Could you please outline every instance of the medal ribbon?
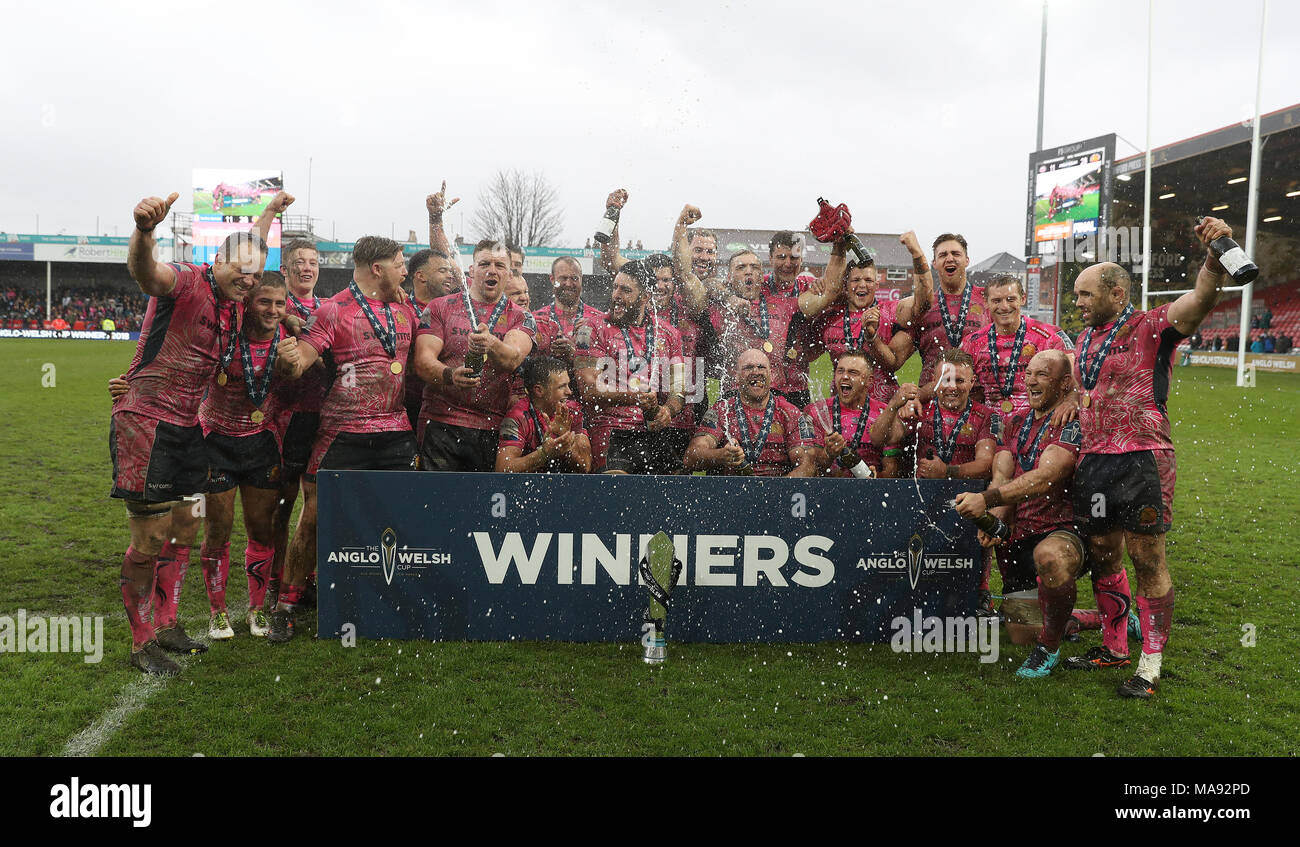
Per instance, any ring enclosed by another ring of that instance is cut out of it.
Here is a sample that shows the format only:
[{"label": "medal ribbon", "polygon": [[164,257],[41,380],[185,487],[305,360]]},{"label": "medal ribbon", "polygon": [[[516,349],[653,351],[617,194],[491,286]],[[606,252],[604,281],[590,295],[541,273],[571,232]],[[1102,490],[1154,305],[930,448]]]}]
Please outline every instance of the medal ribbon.
[{"label": "medal ribbon", "polygon": [[742,319],[747,324],[764,340],[770,339],[770,328],[769,315],[765,296],[760,295],[759,306],[760,325],[755,325],[748,315],[741,315]]},{"label": "medal ribbon", "polygon": [[1080,372],[1084,389],[1089,391],[1095,388],[1103,365],[1115,337],[1120,329],[1127,321],[1134,311],[1133,306],[1129,303],[1116,321],[1094,357],[1090,362],[1087,355],[1090,349],[1093,331],[1094,327],[1089,327],[1085,333],[1082,340],[1079,358]]},{"label": "medal ribbon", "polygon": [[1008,365],[1008,372],[1004,380],[999,374],[999,355],[996,342],[997,333],[995,325],[990,325],[988,333],[988,346],[991,359],[992,374],[994,383],[998,386],[1003,399],[1011,399],[1014,392],[1016,370],[1026,335],[1027,327],[1027,319],[1022,315],[1014,339]]},{"label": "medal ribbon", "polygon": [[397,335],[390,303],[384,302],[384,310],[387,329],[381,327],[377,316],[362,293],[354,280],[349,280],[349,287],[350,293],[366,317],[376,337],[380,342],[387,355],[395,358]]},{"label": "medal ribbon", "polygon": [[937,292],[939,299],[938,306],[946,334],[953,348],[960,347],[967,318],[974,284],[967,282],[962,297],[959,313],[955,319],[950,317],[947,304],[947,296],[940,286]]},{"label": "medal ribbon", "polygon": [[[210,265],[204,273],[213,295],[219,347],[221,347],[220,360],[220,371],[226,373],[234,358],[240,328],[238,304],[232,301],[228,305],[223,307]],[[230,313],[229,320],[229,339],[223,346],[221,342],[221,333],[222,315],[227,309]]]},{"label": "medal ribbon", "polygon": [[541,447],[545,439],[547,430],[543,428],[540,417],[536,410],[530,397],[528,400],[528,411],[536,431],[538,442],[538,447]]},{"label": "medal ribbon", "polygon": [[[646,316],[648,320],[645,326],[644,338],[645,360],[650,369],[647,378],[652,389],[657,385],[655,358],[655,333],[657,321],[657,314],[651,309],[646,309]],[[630,369],[632,369],[632,363],[636,356],[634,344],[628,327],[619,327],[624,341]],[[634,368],[639,372],[641,368]]]},{"label": "medal ribbon", "polygon": [[774,420],[776,401],[776,394],[770,394],[768,403],[763,415],[760,429],[756,442],[751,442],[749,436],[749,421],[744,411],[742,402],[738,394],[735,399],[735,408],[737,419],[737,436],[747,461],[752,465],[757,463],[769,437]]},{"label": "medal ribbon", "polygon": [[1049,427],[1049,418],[1044,415],[1043,424],[1040,428],[1030,451],[1026,453],[1025,449],[1030,429],[1035,416],[1031,411],[1028,415],[1018,434],[1017,449],[1018,460],[1023,471],[1027,472],[1032,470],[1037,459],[1042,440]]},{"label": "medal ribbon", "polygon": [[962,429],[969,419],[973,406],[972,402],[968,399],[965,409],[954,425],[949,436],[943,435],[942,420],[940,405],[936,399],[933,404],[932,421],[934,432],[934,439],[938,454],[945,463],[950,463],[956,449],[958,438]]},{"label": "medal ribbon", "polygon": [[[861,440],[865,430],[866,423],[868,419],[868,405],[864,403],[864,408],[861,410],[852,440],[847,443],[849,448],[856,451],[861,444]],[[833,429],[836,433],[843,434],[841,414],[841,405],[837,394],[833,399]]]},{"label": "medal ribbon", "polygon": [[[303,318],[308,318],[313,313],[291,293],[287,295],[290,302]],[[320,308],[320,300],[318,296],[313,295],[313,310]]]},{"label": "medal ribbon", "polygon": [[856,338],[852,333],[848,306],[845,305],[842,319],[843,323],[843,331],[845,343],[848,350],[860,349],[860,344],[861,340],[865,334],[865,309],[862,313],[862,320],[860,324],[860,330]]},{"label": "medal ribbon", "polygon": [[260,408],[268,393],[278,352],[276,347],[281,339],[281,327],[277,324],[275,335],[270,346],[266,365],[260,383],[254,373],[251,351],[251,346],[245,336],[241,333],[239,337],[239,341],[244,381],[247,395],[254,406]]}]

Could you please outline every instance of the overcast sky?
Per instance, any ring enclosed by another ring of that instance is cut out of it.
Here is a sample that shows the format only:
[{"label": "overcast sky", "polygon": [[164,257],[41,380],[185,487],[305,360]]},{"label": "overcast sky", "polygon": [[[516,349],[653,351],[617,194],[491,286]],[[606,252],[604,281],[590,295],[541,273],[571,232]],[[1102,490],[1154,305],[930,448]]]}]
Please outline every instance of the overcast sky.
[{"label": "overcast sky", "polygon": [[[0,231],[31,233],[70,233],[129,233],[131,207],[143,196],[179,191],[178,210],[189,211],[192,168],[282,168],[298,214],[308,212],[308,158],[313,159],[309,210],[324,238],[427,231],[422,198],[444,178],[461,203],[449,214],[449,230],[474,238],[475,194],[499,167],[541,171],[558,188],[564,213],[564,246],[581,246],[593,229],[612,187],[630,190],[621,234],[662,248],[683,202],[701,206],[704,226],[802,229],[814,214],[817,195],[849,204],[859,231],[917,230],[924,242],[949,228],[967,234],[975,261],[1002,250],[1023,251],[1027,159],[1035,140],[1041,11],[1039,0],[982,2],[619,3],[369,2],[166,3],[147,13],[134,4],[23,3],[5,11],[5,48],[0,54]],[[1137,147],[1145,146],[1147,4],[1094,0],[1050,3],[1044,146],[1055,146],[1115,131]],[[1254,104],[1261,3],[1155,0],[1152,144],[1162,145],[1250,117]],[[1261,107],[1265,112],[1300,102],[1300,4],[1275,0],[1270,4]],[[1119,156],[1136,152],[1121,140]]]}]

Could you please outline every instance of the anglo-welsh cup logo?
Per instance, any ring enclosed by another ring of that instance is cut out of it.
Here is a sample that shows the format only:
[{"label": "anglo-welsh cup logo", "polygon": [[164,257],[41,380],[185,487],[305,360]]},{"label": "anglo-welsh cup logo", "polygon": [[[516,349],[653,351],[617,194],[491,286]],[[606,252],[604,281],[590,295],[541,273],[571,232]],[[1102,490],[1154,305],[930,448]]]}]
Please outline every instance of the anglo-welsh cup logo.
[{"label": "anglo-welsh cup logo", "polygon": [[911,587],[915,590],[922,567],[924,546],[922,538],[919,533],[914,533],[909,542],[907,554],[908,558],[908,571]]},{"label": "anglo-welsh cup logo", "polygon": [[381,535],[382,568],[387,585],[391,585],[395,569],[396,537],[395,531],[391,527],[385,529]]}]

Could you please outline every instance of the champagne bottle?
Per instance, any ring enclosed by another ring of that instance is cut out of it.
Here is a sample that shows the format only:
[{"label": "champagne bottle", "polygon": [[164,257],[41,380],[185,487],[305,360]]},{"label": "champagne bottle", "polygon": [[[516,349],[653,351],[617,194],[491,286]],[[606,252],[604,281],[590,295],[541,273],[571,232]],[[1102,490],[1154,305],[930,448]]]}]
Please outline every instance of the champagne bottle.
[{"label": "champagne bottle", "polygon": [[602,245],[607,244],[611,241],[613,232],[618,222],[620,211],[620,207],[611,205],[607,207],[606,211],[598,223],[596,229],[594,236],[595,241]]},{"label": "champagne bottle", "polygon": [[870,466],[865,463],[858,454],[846,445],[837,458],[837,463],[843,468],[850,471],[855,478],[874,478],[874,472]]},{"label": "champagne bottle", "polygon": [[990,512],[984,512],[986,513],[972,520],[978,528],[990,537],[1006,540],[1010,537],[1010,527],[997,517]]},{"label": "champagne bottle", "polygon": [[[1209,246],[1211,251],[1237,284],[1244,285],[1252,282],[1258,277],[1259,271],[1257,266],[1246,254],[1234,239],[1228,236],[1222,236],[1213,240]],[[1200,217],[1198,224],[1205,219]]]},{"label": "champagne bottle", "polygon": [[477,378],[481,376],[485,360],[484,353],[468,350],[465,356],[465,367],[469,368],[470,372],[468,376],[471,378]]}]

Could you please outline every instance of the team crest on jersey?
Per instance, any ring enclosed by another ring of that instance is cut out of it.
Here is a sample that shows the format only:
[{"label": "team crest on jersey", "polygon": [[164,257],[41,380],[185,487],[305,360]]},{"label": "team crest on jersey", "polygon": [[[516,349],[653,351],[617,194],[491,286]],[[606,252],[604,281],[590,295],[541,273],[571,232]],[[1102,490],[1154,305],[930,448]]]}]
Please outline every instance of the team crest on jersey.
[{"label": "team crest on jersey", "polygon": [[971,424],[964,424],[960,432],[961,437],[970,438],[975,435],[975,430]]},{"label": "team crest on jersey", "polygon": [[770,431],[772,436],[784,436],[785,431],[782,425],[779,421],[774,421]]},{"label": "team crest on jersey", "polygon": [[1157,521],[1158,514],[1155,508],[1149,506],[1143,508],[1140,512],[1138,517],[1139,523],[1145,526],[1154,525]]},{"label": "team crest on jersey", "polygon": [[395,320],[397,324],[402,326],[406,326],[408,322],[404,314],[399,312],[395,316]]}]

